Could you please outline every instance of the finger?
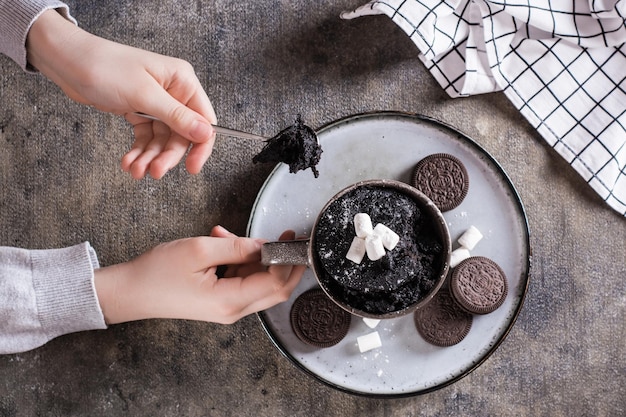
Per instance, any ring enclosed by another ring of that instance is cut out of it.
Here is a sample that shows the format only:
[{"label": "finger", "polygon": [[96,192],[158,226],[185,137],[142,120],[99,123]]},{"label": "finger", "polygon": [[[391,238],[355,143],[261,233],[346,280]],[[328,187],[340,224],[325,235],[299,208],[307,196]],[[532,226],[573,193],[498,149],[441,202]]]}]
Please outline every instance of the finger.
[{"label": "finger", "polygon": [[[159,179],[180,162],[180,161],[189,150],[186,160],[186,166],[188,171],[193,174],[199,173],[212,152],[215,136],[212,136],[208,142],[194,145],[190,150],[189,147],[189,141],[170,129],[171,136],[162,152],[155,157],[146,168],[153,178]],[[136,123],[135,130],[135,136],[142,140],[137,140],[130,151],[122,158],[122,170],[129,171],[132,164],[143,152],[150,140],[154,135],[152,128],[152,121],[145,122],[148,119],[130,113],[125,116],[127,120]],[[145,171],[140,174],[145,176]]]},{"label": "finger", "polygon": [[217,237],[237,237],[237,235],[236,235],[220,225],[218,225],[213,227],[211,231],[210,236]]},{"label": "finger", "polygon": [[[277,292],[288,281],[294,266],[288,265],[274,265],[266,268],[258,262],[252,264],[246,264],[244,267],[239,265],[243,263],[236,263],[228,268],[225,275],[228,279],[230,285],[236,285],[240,286],[239,291],[242,305],[246,305],[251,303],[257,299],[263,298]],[[281,239],[293,239],[294,231],[286,231],[281,235]],[[237,275],[234,275],[236,270]]]},{"label": "finger", "polygon": [[292,230],[286,230],[279,236],[279,240],[294,240],[295,238],[295,232]]},{"label": "finger", "polygon": [[228,237],[222,238],[208,237],[198,238],[201,239],[209,239],[210,243],[207,242],[205,250],[204,259],[209,259],[212,265],[220,265],[243,264],[255,262],[259,262],[261,255],[261,247],[262,243],[256,239],[240,237]]},{"label": "finger", "polygon": [[[224,277],[246,277],[255,273],[266,271],[268,270],[268,267],[258,262],[253,264],[237,265],[231,265],[227,268],[225,272]],[[292,231],[288,230],[282,233],[279,240],[293,240],[295,233]],[[217,233],[227,233],[233,236],[233,234],[227,231],[220,226],[216,226],[221,228],[222,231],[218,231]],[[267,241],[260,239],[256,240],[261,243],[265,243]],[[272,268],[276,268],[281,266],[273,266]]]},{"label": "finger", "polygon": [[194,93],[185,103],[188,107],[197,112],[205,118],[209,123],[213,124],[217,124],[217,117],[215,111],[211,102],[205,91],[202,87],[196,76],[194,83],[195,87],[191,87],[194,89]]},{"label": "finger", "polygon": [[208,96],[202,86],[192,66],[187,61],[177,60],[178,66],[172,66],[175,70],[175,74],[170,76],[171,82],[167,85],[166,89],[169,94],[180,102],[201,115],[211,124],[217,124],[217,118],[212,104]]},{"label": "finger", "polygon": [[138,147],[132,147],[122,158],[121,163],[122,169],[127,172],[129,171],[132,164],[139,156],[143,151],[143,149]]},{"label": "finger", "polygon": [[176,259],[190,271],[206,273],[210,269],[227,263],[232,264],[237,264],[258,263],[260,256],[260,249],[261,243],[254,239],[246,238],[220,238],[204,236],[185,238],[170,242],[160,244],[157,248],[162,251],[167,252],[169,257]]},{"label": "finger", "polygon": [[[227,237],[234,238],[239,237],[239,236],[231,232],[224,227],[220,225],[215,225],[212,229],[210,233],[210,236],[215,237]],[[265,243],[266,241],[265,239],[253,238],[251,238],[261,243]]]},{"label": "finger", "polygon": [[130,150],[123,156],[121,164],[124,171],[129,172],[132,164],[143,152],[145,148],[153,137],[152,124],[151,122],[140,122],[135,124],[133,128],[134,132],[135,140],[132,145]]},{"label": "finger", "polygon": [[186,165],[187,171],[191,174],[198,174],[201,170],[203,166],[208,159],[212,153],[213,148],[215,140],[215,136],[214,134],[208,142],[198,144],[194,144],[190,150],[186,158]]},{"label": "finger", "polygon": [[260,311],[265,310],[289,299],[289,298],[299,283],[307,267],[302,265],[292,266],[287,280],[279,290],[270,296],[258,299],[243,309],[241,313],[244,316]]},{"label": "finger", "polygon": [[[143,106],[138,110],[156,117],[168,125],[173,130],[192,142],[197,143],[202,143],[207,142],[216,134],[211,125],[216,120],[214,111],[205,93],[199,93],[193,94],[189,100],[180,101],[174,97],[167,91],[157,84],[159,88],[154,88],[151,99],[143,104]],[[198,82],[191,85],[187,85],[187,89],[204,92]],[[201,114],[186,105],[190,103],[207,115]]]},{"label": "finger", "polygon": [[[288,274],[287,279],[278,290],[269,296],[260,298],[248,305],[242,312],[242,316],[250,314],[267,309],[281,302],[286,301],[297,286],[307,268],[305,265],[281,266],[277,265],[268,267],[268,272],[274,276],[279,276],[282,274]],[[295,237],[295,232],[291,230],[286,230],[280,235],[279,240],[293,240]]]},{"label": "finger", "polygon": [[160,122],[154,121],[152,124],[152,136],[145,145],[140,153],[131,164],[130,169],[131,174],[136,178],[142,178],[148,171],[152,162],[165,148],[169,139],[171,132],[167,126]]},{"label": "finger", "polygon": [[158,155],[156,155],[150,163],[148,169],[151,176],[156,179],[160,179],[181,160],[187,151],[189,142],[177,134],[172,133],[172,135],[166,143],[165,146]]},{"label": "finger", "polygon": [[[268,267],[264,265],[259,262],[252,264],[236,264],[228,266],[225,272],[224,277],[246,277],[255,273],[267,271]],[[295,234],[293,231],[287,230],[280,235],[280,240],[293,240]],[[223,233],[227,234],[234,235],[219,226],[222,231],[218,231],[215,233]],[[262,244],[267,241],[260,239],[255,239]],[[276,268],[280,266],[269,267],[272,268]]]},{"label": "finger", "polygon": [[238,277],[245,277],[259,272],[263,272],[267,271],[267,267],[259,263],[251,263],[247,264],[237,265],[232,265],[228,266],[224,272],[223,277],[227,278]]},{"label": "finger", "polygon": [[304,266],[282,266],[274,268],[273,273],[261,272],[242,278],[223,278],[213,284],[213,290],[222,294],[221,298],[229,303],[233,309],[232,313],[235,319],[270,307],[288,299],[300,280],[305,268]]}]

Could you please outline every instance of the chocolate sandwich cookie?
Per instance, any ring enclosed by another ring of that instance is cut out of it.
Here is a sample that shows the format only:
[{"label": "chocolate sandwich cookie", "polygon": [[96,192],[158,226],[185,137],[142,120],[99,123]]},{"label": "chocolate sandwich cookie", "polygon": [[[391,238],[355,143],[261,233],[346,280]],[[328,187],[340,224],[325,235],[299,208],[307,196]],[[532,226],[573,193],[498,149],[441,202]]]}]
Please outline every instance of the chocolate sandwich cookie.
[{"label": "chocolate sandwich cookie", "polygon": [[412,178],[412,186],[418,189],[430,198],[441,211],[448,211],[460,205],[468,193],[469,183],[469,177],[466,169],[463,163],[457,158],[449,154],[439,153],[427,156],[418,162],[414,168]]},{"label": "chocolate sandwich cookie", "polygon": [[298,297],[292,306],[290,316],[292,329],[296,335],[301,341],[314,346],[323,348],[332,346],[340,342],[347,335],[351,320],[351,314],[344,310],[332,301],[321,289],[317,288],[305,292]]},{"label": "chocolate sandwich cookie", "polygon": [[470,330],[472,325],[473,319],[472,315],[461,309],[453,300],[447,288],[442,288],[425,306],[417,310],[414,314],[414,321],[418,332],[427,342],[440,347],[448,347],[459,343],[466,337]]},{"label": "chocolate sandwich cookie", "polygon": [[459,263],[454,269],[451,276],[450,285],[451,291],[455,300],[462,308],[471,313],[476,314],[487,314],[492,312],[501,306],[507,295],[508,289],[507,280],[505,275],[501,268],[492,260],[488,258],[480,256],[475,256],[466,259]]}]

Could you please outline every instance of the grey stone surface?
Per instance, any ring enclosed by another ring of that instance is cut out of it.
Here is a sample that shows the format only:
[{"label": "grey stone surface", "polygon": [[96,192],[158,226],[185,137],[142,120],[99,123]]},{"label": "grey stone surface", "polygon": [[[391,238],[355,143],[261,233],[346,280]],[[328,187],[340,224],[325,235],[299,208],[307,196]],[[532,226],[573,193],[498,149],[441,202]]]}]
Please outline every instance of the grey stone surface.
[{"label": "grey stone surface", "polygon": [[[0,357],[0,416],[383,416],[620,416],[626,414],[626,279],[626,220],[606,207],[577,174],[550,149],[501,93],[450,100],[424,68],[408,38],[384,16],[341,22],[339,12],[360,5],[360,1],[127,1],[71,1],[73,13],[83,27],[100,36],[189,60],[195,67],[223,125],[269,135],[290,124],[299,111],[314,128],[351,114],[375,110],[395,110],[420,113],[448,123],[472,137],[498,160],[516,185],[527,210],[533,251],[531,283],[523,309],[509,336],[485,363],[460,381],[430,394],[402,399],[370,399],[338,392],[304,375],[274,348],[254,315],[230,326],[180,321],[156,320],[113,326],[106,330],[63,336],[34,351]],[[0,244],[32,248],[58,247],[90,240],[104,265],[127,260],[160,242],[207,232],[218,223],[242,235],[256,195],[271,167],[250,163],[262,144],[252,141],[219,138],[213,155],[199,176],[190,176],[179,166],[161,180],[134,180],[120,170],[119,159],[132,143],[132,131],[121,117],[105,114],[70,101],[55,86],[43,78],[22,73],[14,63],[1,56],[0,89]]]}]

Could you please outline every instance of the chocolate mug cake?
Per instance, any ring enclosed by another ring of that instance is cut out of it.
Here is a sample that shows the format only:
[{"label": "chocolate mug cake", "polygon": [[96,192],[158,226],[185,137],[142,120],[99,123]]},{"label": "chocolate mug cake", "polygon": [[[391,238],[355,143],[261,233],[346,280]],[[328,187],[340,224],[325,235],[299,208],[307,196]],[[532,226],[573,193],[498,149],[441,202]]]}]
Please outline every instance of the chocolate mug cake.
[{"label": "chocolate mug cake", "polygon": [[[396,184],[374,182],[361,184],[344,192],[329,203],[319,215],[312,239],[314,263],[319,266],[317,274],[321,286],[333,299],[364,313],[375,316],[392,314],[409,308],[436,291],[441,281],[441,271],[447,268],[447,242],[425,201],[414,197],[418,190],[408,193],[405,183],[400,189]],[[346,257],[355,236],[354,218],[366,213],[371,219],[372,225],[383,225],[398,235],[397,244],[379,257],[364,256],[359,263]]]},{"label": "chocolate mug cake", "polygon": [[[329,200],[319,214],[313,226],[309,240],[285,242],[271,242],[263,245],[262,262],[267,265],[278,264],[306,264],[311,267],[322,290],[337,304],[349,312],[361,317],[378,318],[393,318],[412,312],[429,301],[440,288],[448,272],[451,249],[451,240],[445,219],[435,204],[416,188],[400,181],[383,179],[362,181],[345,188]],[[372,225],[355,231],[364,214],[371,220]],[[367,255],[360,258],[354,256],[354,243],[358,250]]]}]

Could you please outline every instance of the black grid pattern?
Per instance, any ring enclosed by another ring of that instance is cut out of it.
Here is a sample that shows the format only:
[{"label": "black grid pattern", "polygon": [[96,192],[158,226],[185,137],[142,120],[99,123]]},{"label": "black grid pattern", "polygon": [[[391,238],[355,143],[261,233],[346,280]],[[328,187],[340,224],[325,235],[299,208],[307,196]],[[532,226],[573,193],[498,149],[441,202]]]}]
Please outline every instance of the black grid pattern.
[{"label": "black grid pattern", "polygon": [[451,98],[502,90],[549,144],[564,158],[613,209],[626,216],[626,0],[411,0],[384,0],[371,2],[341,17],[348,18],[374,14],[386,14],[407,33],[419,49],[421,59]]}]

